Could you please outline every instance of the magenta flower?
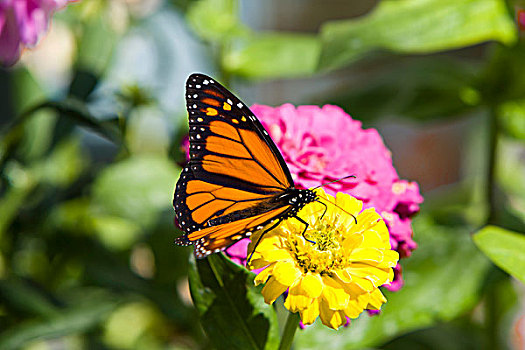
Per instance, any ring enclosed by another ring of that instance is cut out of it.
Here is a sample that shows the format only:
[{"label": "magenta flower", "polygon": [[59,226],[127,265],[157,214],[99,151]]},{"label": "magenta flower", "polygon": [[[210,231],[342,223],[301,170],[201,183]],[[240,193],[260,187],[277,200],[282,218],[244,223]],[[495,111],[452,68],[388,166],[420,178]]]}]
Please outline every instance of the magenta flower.
[{"label": "magenta flower", "polygon": [[525,9],[518,9],[516,14],[517,18],[518,25],[521,31],[525,30]]},{"label": "magenta flower", "polygon": [[0,63],[7,66],[13,65],[19,58],[24,47],[32,47],[36,45],[41,35],[47,30],[49,21],[54,11],[64,6],[70,1],[76,0],[0,0]]},{"label": "magenta flower", "polygon": [[[255,104],[251,109],[268,131],[280,150],[290,170],[296,186],[300,188],[310,188],[349,175],[355,175],[357,178],[350,178],[325,186],[326,192],[333,195],[337,192],[345,192],[362,200],[367,208],[374,207],[383,218],[389,227],[392,248],[397,250],[401,257],[408,257],[417,246],[412,238],[411,217],[419,211],[419,204],[423,201],[417,183],[400,180],[392,162],[390,151],[386,148],[380,135],[375,129],[362,129],[361,122],[354,120],[339,107],[328,105],[321,108],[317,106],[300,106],[296,108],[289,103],[276,108]],[[243,240],[224,251],[237,262],[245,264],[247,240]],[[402,287],[403,283],[400,264],[395,268],[395,280],[385,287],[395,291]]]}]

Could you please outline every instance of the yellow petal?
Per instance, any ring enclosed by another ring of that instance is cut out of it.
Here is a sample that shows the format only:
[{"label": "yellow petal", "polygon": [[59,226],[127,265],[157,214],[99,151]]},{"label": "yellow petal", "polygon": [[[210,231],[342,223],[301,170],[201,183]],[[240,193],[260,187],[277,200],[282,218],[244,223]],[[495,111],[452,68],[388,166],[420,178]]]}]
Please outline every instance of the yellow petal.
[{"label": "yellow petal", "polygon": [[358,317],[363,311],[364,309],[358,305],[357,300],[350,300],[348,304],[346,309],[344,311],[345,315],[349,317],[354,319]]},{"label": "yellow petal", "polygon": [[303,277],[300,283],[300,286],[303,290],[306,295],[311,298],[316,298],[320,296],[323,290],[323,282],[321,278],[318,274],[311,274],[309,273]]},{"label": "yellow petal", "polygon": [[344,288],[346,293],[350,296],[351,299],[354,299],[358,297],[358,295],[367,292],[364,290],[356,284],[352,283],[345,283],[341,281],[340,280],[341,286],[342,284]]},{"label": "yellow petal", "polygon": [[370,292],[375,289],[375,287],[373,283],[367,279],[355,276],[353,279],[353,284],[357,286],[364,291],[369,292]]},{"label": "yellow petal", "polygon": [[292,256],[290,255],[290,251],[286,249],[275,249],[277,250],[272,250],[266,251],[262,254],[265,260],[270,261],[288,261],[292,262],[293,260]]},{"label": "yellow petal", "polygon": [[[318,218],[325,209],[325,205],[324,207],[321,203],[313,202],[306,206],[305,206],[301,212],[301,216],[303,220],[304,220],[310,225],[314,225]],[[304,224],[301,223],[296,220],[295,219],[296,225],[297,223],[296,228],[300,229],[304,229]]]},{"label": "yellow petal", "polygon": [[362,243],[364,239],[363,234],[359,233],[353,233],[355,234],[350,234],[346,236],[343,242],[343,248],[346,253],[350,253],[355,249],[361,246]]},{"label": "yellow petal", "polygon": [[369,247],[377,249],[380,248],[384,248],[384,243],[381,236],[376,232],[372,230],[368,230],[364,235],[363,233],[363,241],[360,247],[363,248],[369,248]]},{"label": "yellow petal", "polygon": [[357,224],[354,231],[359,232],[364,231],[369,229],[375,225],[378,221],[382,220],[382,219],[378,213],[376,212],[374,208],[368,208],[370,209],[366,209],[360,213],[357,217]]},{"label": "yellow petal", "polygon": [[346,270],[350,275],[366,279],[372,282],[375,287],[378,287],[388,282],[389,280],[389,272],[393,272],[391,268],[379,268],[367,264],[359,263],[352,263]]},{"label": "yellow petal", "polygon": [[387,282],[384,283],[388,283],[392,282],[395,276],[394,274],[394,270],[390,268],[388,270],[388,275]]},{"label": "yellow petal", "polygon": [[264,259],[260,258],[255,259],[255,255],[256,257],[255,253],[254,255],[250,261],[248,268],[251,270],[255,269],[259,269],[269,265],[271,263]]},{"label": "yellow petal", "polygon": [[339,270],[335,271],[335,275],[340,279],[342,283],[351,283],[352,279],[351,275],[350,274],[347,270],[348,269],[341,269],[343,270]]},{"label": "yellow petal", "polygon": [[383,261],[376,266],[381,267],[391,267],[391,268],[396,266],[399,259],[399,254],[397,251],[388,249],[389,250],[383,250]]},{"label": "yellow petal", "polygon": [[313,299],[312,303],[306,308],[304,310],[300,311],[301,321],[302,319],[303,324],[308,325],[313,323],[318,316],[319,314],[319,300],[317,299]]},{"label": "yellow petal", "polygon": [[361,261],[378,263],[382,262],[384,256],[382,251],[378,249],[374,248],[357,248],[352,251],[352,252],[349,257],[349,261]]},{"label": "yellow petal", "polygon": [[367,306],[370,300],[371,296],[370,296],[371,294],[367,292],[368,293],[363,293],[358,296],[357,298],[357,302],[358,306],[362,309],[365,309]]},{"label": "yellow petal", "polygon": [[280,283],[287,286],[290,286],[302,275],[300,269],[296,268],[294,263],[291,261],[278,261],[275,265],[273,272],[273,277]]},{"label": "yellow petal", "polygon": [[381,308],[382,304],[386,302],[387,301],[386,299],[379,289],[377,289],[370,293],[370,299],[368,302],[367,309],[371,309],[378,310]]},{"label": "yellow petal", "polygon": [[[363,202],[359,200],[354,197],[342,192],[338,192],[336,195],[336,204],[341,207],[346,211],[354,215],[355,216],[359,215],[358,214],[362,209]],[[350,219],[354,220],[353,218]]]},{"label": "yellow petal", "polygon": [[323,284],[321,278],[317,275],[309,274],[298,279],[289,289],[289,292],[285,302],[285,307],[292,312],[302,311],[308,307],[312,302],[312,301],[320,296],[323,289]]},{"label": "yellow petal", "polygon": [[324,286],[323,291],[323,299],[328,307],[333,310],[340,310],[345,309],[350,298],[349,294],[345,290],[343,286],[337,281],[332,278],[327,276],[323,276],[322,278]]},{"label": "yellow petal", "polygon": [[325,303],[321,302],[320,305],[319,312],[322,323],[327,326],[334,329],[338,329],[338,328],[346,323],[345,315],[343,311],[333,310],[328,307]]},{"label": "yellow petal", "polygon": [[313,299],[302,294],[297,292],[297,287],[295,288],[291,287],[287,296],[284,304],[287,309],[292,312],[296,312],[304,310],[310,306]]},{"label": "yellow petal", "polygon": [[381,238],[384,243],[386,248],[390,249],[391,248],[390,243],[390,237],[388,229],[384,221],[380,220],[374,225],[373,230],[379,234]]},{"label": "yellow petal", "polygon": [[265,285],[263,289],[262,288],[262,293],[264,297],[265,302],[268,304],[272,304],[284,291],[289,287],[280,283],[272,276]]},{"label": "yellow petal", "polygon": [[271,265],[269,266],[257,274],[257,275],[254,280],[255,285],[263,284],[266,283],[273,270],[273,265]]},{"label": "yellow petal", "polygon": [[[263,254],[268,251],[277,250],[281,248],[281,243],[278,235],[273,235],[269,236],[266,234],[259,242],[256,248],[256,253]],[[258,241],[259,235],[255,235],[251,238],[252,240],[249,245],[248,250],[251,254],[251,252],[255,243],[253,243]]]}]

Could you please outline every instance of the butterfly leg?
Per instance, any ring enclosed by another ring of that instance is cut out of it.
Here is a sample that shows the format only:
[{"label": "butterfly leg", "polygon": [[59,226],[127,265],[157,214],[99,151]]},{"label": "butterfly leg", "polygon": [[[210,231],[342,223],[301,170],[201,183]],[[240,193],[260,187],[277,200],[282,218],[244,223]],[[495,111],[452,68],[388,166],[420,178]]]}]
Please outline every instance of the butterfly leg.
[{"label": "butterfly leg", "polygon": [[278,219],[276,223],[275,223],[270,227],[263,232],[261,234],[256,242],[256,243],[246,262],[246,266],[248,266],[254,253],[264,234],[272,230],[278,226],[282,221],[282,219]]},{"label": "butterfly leg", "polygon": [[315,200],[319,203],[322,204],[325,208],[322,215],[320,216],[320,220],[322,220],[327,211],[327,205],[319,200]]},{"label": "butterfly leg", "polygon": [[316,242],[307,238],[306,239],[305,233],[307,230],[309,226],[309,224],[301,218],[297,216],[294,216],[295,220],[296,219],[305,225],[305,227],[302,233],[303,238],[307,241],[313,244],[316,244]]}]

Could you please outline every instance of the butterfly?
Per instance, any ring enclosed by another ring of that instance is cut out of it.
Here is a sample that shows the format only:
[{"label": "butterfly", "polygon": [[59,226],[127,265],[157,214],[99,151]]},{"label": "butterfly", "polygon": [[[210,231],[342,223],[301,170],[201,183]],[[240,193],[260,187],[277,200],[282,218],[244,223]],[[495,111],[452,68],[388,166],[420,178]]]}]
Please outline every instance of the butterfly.
[{"label": "butterfly", "polygon": [[239,240],[248,237],[254,232],[265,228],[263,234],[275,228],[284,220],[293,217],[305,224],[305,232],[308,224],[296,215],[306,204],[319,200],[314,191],[307,189],[296,189],[288,167],[274,142],[251,110],[228,90],[212,78],[202,74],[191,74],[186,83],[186,100],[189,119],[189,161],[182,171],[177,183],[173,202],[177,220],[184,234],[174,241],[179,245],[195,245],[194,255],[198,258],[203,258],[212,253],[218,252]]}]

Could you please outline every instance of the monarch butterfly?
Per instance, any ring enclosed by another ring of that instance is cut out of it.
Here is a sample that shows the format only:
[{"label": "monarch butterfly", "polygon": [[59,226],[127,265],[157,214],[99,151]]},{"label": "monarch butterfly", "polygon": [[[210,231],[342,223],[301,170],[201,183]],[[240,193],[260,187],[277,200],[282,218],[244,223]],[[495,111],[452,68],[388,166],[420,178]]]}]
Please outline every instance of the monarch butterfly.
[{"label": "monarch butterfly", "polygon": [[228,90],[213,79],[203,74],[191,74],[186,83],[186,100],[189,117],[189,161],[178,179],[173,202],[177,220],[184,233],[174,241],[179,245],[195,245],[194,255],[198,258],[203,258],[212,253],[218,252],[239,240],[250,236],[252,232],[266,227],[265,232],[272,230],[284,220],[293,217],[305,224],[305,232],[308,224],[297,215],[298,211],[308,203],[319,200],[314,191],[307,189],[296,189],[289,170],[282,156],[266,130],[250,110]]}]

